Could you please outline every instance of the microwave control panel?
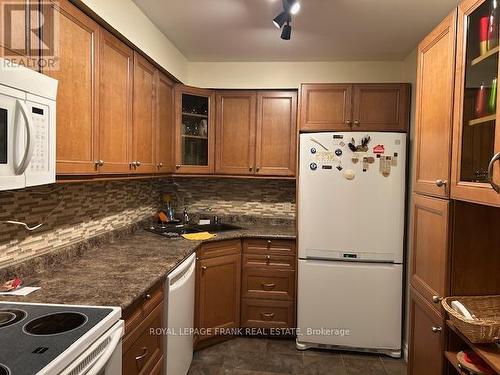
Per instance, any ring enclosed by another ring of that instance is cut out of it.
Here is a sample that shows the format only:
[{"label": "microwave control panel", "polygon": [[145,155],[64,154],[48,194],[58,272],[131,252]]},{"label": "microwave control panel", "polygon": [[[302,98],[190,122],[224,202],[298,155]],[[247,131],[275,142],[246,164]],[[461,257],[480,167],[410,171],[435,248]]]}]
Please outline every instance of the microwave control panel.
[{"label": "microwave control panel", "polygon": [[33,153],[30,165],[31,172],[44,172],[48,171],[49,165],[49,108],[43,105],[38,103],[30,105],[31,111],[32,126],[34,145]]}]

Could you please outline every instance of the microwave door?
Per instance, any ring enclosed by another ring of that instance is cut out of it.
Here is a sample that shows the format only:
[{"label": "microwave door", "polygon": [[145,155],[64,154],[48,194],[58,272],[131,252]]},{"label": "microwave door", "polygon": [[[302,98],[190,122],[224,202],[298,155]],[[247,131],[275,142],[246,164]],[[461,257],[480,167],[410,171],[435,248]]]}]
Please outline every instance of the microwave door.
[{"label": "microwave door", "polygon": [[0,86],[0,190],[9,190],[23,188],[25,187],[25,177],[24,173],[20,173],[19,166],[20,150],[26,150],[26,141],[25,124],[21,124],[24,120],[19,112],[23,108],[17,103],[25,101],[25,95],[23,92]]}]

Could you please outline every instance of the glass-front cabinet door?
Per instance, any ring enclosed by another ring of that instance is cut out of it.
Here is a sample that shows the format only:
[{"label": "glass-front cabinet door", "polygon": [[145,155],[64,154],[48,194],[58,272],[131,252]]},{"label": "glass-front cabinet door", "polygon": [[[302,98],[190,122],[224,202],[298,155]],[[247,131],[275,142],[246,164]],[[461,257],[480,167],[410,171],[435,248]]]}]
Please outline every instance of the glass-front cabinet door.
[{"label": "glass-front cabinet door", "polygon": [[452,198],[490,205],[500,206],[500,160],[500,131],[498,102],[499,42],[500,0],[465,0],[459,7],[457,47],[457,66],[455,100],[454,137],[451,194]]},{"label": "glass-front cabinet door", "polygon": [[214,169],[214,133],[215,99],[213,90],[207,90],[178,85],[176,88],[176,127],[175,131],[176,141],[176,173],[213,173]]}]

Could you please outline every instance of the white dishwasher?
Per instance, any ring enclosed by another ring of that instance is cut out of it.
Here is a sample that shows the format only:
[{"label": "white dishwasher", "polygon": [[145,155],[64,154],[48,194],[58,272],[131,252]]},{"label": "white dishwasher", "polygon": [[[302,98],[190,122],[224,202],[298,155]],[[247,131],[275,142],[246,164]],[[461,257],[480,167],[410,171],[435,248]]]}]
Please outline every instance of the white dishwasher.
[{"label": "white dishwasher", "polygon": [[166,281],[165,289],[168,293],[165,302],[165,318],[168,331],[164,341],[166,352],[165,370],[167,375],[184,375],[188,372],[193,356],[193,336],[192,331],[194,324],[195,277],[195,272],[196,254],[192,254],[169,274]]}]

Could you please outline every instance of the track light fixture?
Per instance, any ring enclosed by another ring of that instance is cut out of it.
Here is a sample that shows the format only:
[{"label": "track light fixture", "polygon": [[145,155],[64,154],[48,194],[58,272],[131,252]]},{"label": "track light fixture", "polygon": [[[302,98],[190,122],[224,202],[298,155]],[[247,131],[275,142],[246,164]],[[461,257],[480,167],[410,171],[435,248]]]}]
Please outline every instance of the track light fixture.
[{"label": "track light fixture", "polygon": [[282,11],[279,15],[274,18],[273,23],[276,28],[281,29],[286,22],[288,18],[288,16],[286,12],[284,11]]},{"label": "track light fixture", "polygon": [[283,10],[273,19],[273,23],[275,27],[279,29],[283,28],[281,35],[281,38],[285,40],[289,40],[291,36],[291,15],[294,15],[298,13],[300,9],[300,4],[299,0],[282,0]]},{"label": "track light fixture", "polygon": [[289,22],[288,20],[286,24],[283,28],[281,35],[281,39],[286,40],[290,40],[291,36],[291,27]]}]

